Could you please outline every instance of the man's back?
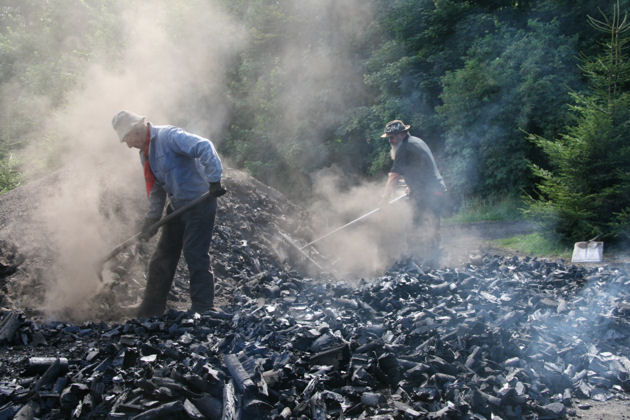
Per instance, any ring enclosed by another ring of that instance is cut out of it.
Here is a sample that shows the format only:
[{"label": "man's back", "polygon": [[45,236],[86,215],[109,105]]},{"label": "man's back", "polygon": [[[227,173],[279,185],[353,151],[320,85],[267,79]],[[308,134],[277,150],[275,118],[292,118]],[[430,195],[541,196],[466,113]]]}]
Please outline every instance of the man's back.
[{"label": "man's back", "polygon": [[398,173],[403,176],[411,191],[411,195],[419,198],[440,190],[441,177],[429,148],[423,140],[413,136],[408,136],[398,148],[391,171]]}]

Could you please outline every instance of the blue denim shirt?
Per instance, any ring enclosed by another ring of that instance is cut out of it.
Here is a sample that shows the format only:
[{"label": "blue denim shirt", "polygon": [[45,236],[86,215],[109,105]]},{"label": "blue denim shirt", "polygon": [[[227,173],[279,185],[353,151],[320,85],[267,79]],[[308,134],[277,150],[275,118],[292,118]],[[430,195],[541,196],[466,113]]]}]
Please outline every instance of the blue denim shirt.
[{"label": "blue denim shirt", "polygon": [[[149,162],[156,180],[149,195],[150,206],[146,218],[156,219],[161,217],[167,195],[174,209],[180,207],[197,198],[208,191],[210,182],[220,182],[222,172],[222,163],[211,141],[197,135],[189,133],[179,127],[168,126],[151,126],[150,131]],[[140,154],[141,163],[144,164],[143,150]]]}]

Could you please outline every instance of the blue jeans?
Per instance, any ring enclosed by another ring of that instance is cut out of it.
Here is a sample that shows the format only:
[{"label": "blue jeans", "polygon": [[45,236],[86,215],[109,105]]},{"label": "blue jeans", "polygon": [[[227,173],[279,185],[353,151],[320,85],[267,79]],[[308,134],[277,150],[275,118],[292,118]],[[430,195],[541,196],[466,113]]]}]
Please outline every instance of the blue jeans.
[{"label": "blue jeans", "polygon": [[[191,310],[198,312],[203,312],[213,308],[214,292],[214,277],[210,264],[210,257],[209,253],[217,206],[217,201],[215,197],[209,197],[183,213],[163,226],[161,235],[154,253],[151,258],[149,265],[147,283],[143,301],[139,309],[138,316],[145,317],[163,314],[174,276],[182,251],[188,267],[190,276],[190,295],[192,304]],[[174,210],[169,206],[167,210],[167,214]]]}]

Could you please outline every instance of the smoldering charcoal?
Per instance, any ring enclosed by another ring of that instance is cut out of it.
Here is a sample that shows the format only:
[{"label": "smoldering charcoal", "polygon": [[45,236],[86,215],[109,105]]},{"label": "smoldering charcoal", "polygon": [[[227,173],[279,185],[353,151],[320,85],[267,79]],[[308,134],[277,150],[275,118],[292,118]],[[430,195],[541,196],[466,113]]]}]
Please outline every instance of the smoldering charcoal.
[{"label": "smoldering charcoal", "polygon": [[[228,183],[229,194],[219,215],[212,253],[217,281],[217,296],[229,296],[229,302],[213,312],[195,314],[173,309],[154,319],[105,320],[108,300],[94,302],[104,313],[98,320],[77,323],[48,320],[19,310],[1,311],[0,418],[72,418],[153,419],[157,418],[288,419],[378,418],[383,419],[435,418],[448,419],[564,418],[572,414],[582,399],[599,401],[627,397],[630,390],[630,277],[622,266],[584,267],[558,261],[488,255],[457,267],[428,268],[412,261],[400,261],[375,278],[352,281],[319,271],[314,274],[279,257],[278,246],[291,253],[291,246],[275,240],[278,229],[289,236],[300,229],[277,222],[289,205],[267,190]],[[122,304],[135,282],[121,282],[109,291]],[[173,303],[188,292],[179,275],[170,298]],[[317,260],[325,268],[326,259]]]}]

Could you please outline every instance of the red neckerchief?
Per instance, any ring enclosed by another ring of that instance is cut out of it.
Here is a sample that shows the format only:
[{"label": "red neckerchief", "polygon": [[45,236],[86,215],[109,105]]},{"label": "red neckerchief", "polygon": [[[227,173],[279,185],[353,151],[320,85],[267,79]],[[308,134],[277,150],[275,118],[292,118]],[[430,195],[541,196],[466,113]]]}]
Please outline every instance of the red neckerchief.
[{"label": "red neckerchief", "polygon": [[151,169],[149,159],[150,132],[150,124],[148,124],[147,127],[146,140],[144,150],[143,152],[144,156],[144,174],[147,192],[147,196],[149,196],[153,186],[155,182],[155,177]]}]

